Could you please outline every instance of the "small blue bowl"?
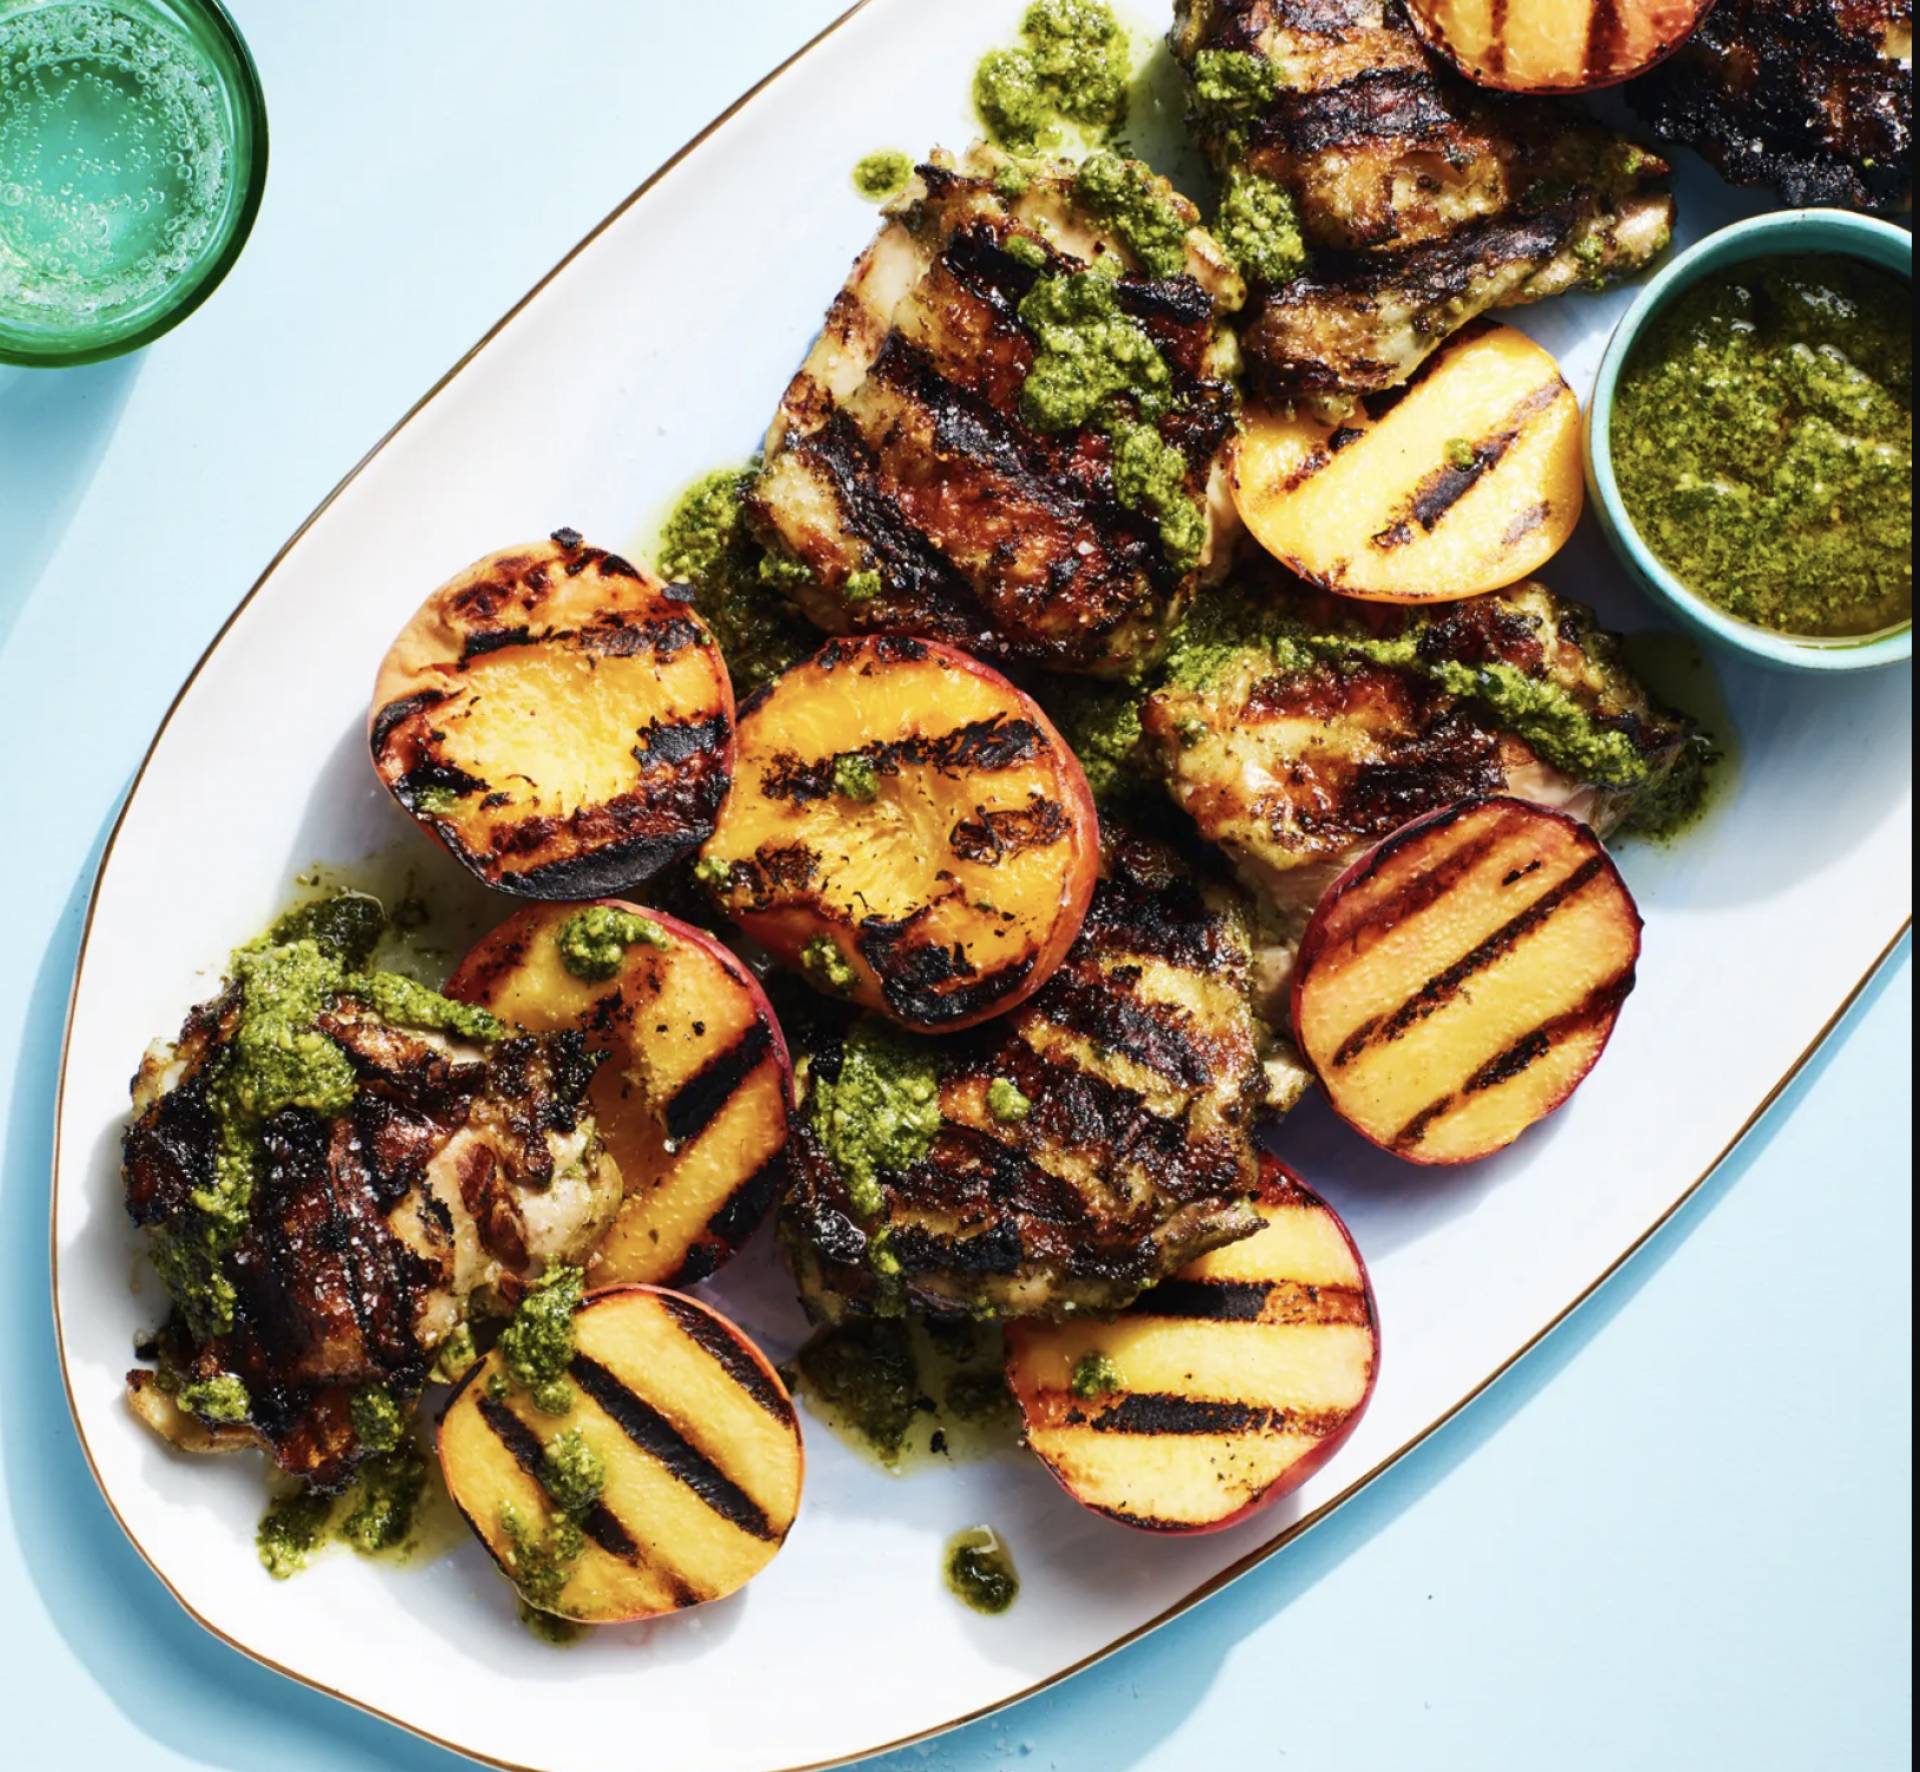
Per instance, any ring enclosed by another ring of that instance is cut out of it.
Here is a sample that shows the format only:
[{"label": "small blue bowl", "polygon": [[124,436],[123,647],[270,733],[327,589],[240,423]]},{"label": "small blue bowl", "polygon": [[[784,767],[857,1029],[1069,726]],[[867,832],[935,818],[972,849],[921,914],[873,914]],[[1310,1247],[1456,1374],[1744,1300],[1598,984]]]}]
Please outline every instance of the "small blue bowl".
[{"label": "small blue bowl", "polygon": [[1769,666],[1810,671],[1859,670],[1911,659],[1912,623],[1866,638],[1824,639],[1783,634],[1736,618],[1684,585],[1656,556],[1637,533],[1612,472],[1610,432],[1616,383],[1641,333],[1667,303],[1705,275],[1756,258],[1790,255],[1845,255],[1912,282],[1912,234],[1892,224],[1841,210],[1811,209],[1770,213],[1729,226],[1682,253],[1647,285],[1614,332],[1599,370],[1587,417],[1587,477],[1600,523],[1614,551],[1640,583],[1704,638]]}]

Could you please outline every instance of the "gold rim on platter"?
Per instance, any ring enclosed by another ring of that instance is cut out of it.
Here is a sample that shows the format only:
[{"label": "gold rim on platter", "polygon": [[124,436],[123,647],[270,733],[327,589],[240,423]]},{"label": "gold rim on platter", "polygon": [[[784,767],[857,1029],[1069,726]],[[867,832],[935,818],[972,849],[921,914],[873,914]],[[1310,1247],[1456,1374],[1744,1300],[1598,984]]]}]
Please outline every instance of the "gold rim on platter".
[{"label": "gold rim on platter", "polygon": [[[171,701],[135,773],[101,856],[83,923],[63,1035],[55,1108],[50,1221],[51,1304],[63,1387],[81,1450],[106,1506],[134,1549],[184,1612],[212,1636],[262,1667],[448,1751],[503,1772],[536,1771],[439,1736],[276,1662],[228,1634],[188,1603],[122,1517],[105,1485],[80,1420],[68,1367],[60,1310],[58,1217],[61,1135],[73,1020],[100,891],[123,824],[154,755],[177,710],[235,623],[299,542],[368,466],[563,270],[744,108],[874,1],[857,1],[685,143],[588,232],[468,349],[338,482],[282,545],[215,634]],[[1257,1567],[1322,1521],[1451,1422],[1595,1295],[1712,1177],[1802,1071],[1873,980],[1913,925],[1909,914],[1809,1043],[1704,1169],[1592,1283],[1450,1407],[1335,1495],[1146,1621],[1072,1664],[1005,1698],[897,1739],[777,1772],[823,1772],[935,1738],[1011,1707],[1073,1677],[1169,1623]]]}]

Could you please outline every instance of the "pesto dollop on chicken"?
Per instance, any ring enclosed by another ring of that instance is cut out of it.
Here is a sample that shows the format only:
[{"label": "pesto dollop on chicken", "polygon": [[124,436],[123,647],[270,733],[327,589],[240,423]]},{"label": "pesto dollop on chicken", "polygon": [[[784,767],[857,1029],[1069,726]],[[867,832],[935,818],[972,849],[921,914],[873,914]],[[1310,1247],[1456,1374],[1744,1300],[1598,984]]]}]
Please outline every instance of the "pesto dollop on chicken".
[{"label": "pesto dollop on chicken", "polygon": [[1202,573],[1226,552],[1220,525],[1233,521],[1219,466],[1235,421],[1235,344],[1221,322],[1244,298],[1244,281],[1190,204],[1142,165],[1103,150],[1079,166],[1023,161],[980,147],[962,163],[937,152],[918,172],[829,311],[823,333],[784,396],[747,509],[770,554],[761,575],[828,632],[902,631],[958,643],[990,655],[1094,674],[1121,674],[1155,654]]},{"label": "pesto dollop on chicken", "polygon": [[151,1049],[133,1083],[134,1118],[122,1141],[127,1211],[144,1231],[173,1308],[150,1348],[157,1369],[129,1374],[129,1396],[142,1419],[188,1450],[263,1444],[281,1468],[328,1492],[340,1488],[364,1458],[393,1450],[395,1412],[409,1408],[440,1352],[461,1334],[469,1313],[500,1309],[549,1266],[581,1261],[617,1210],[621,1189],[585,1101],[597,1060],[578,1035],[516,1036],[485,1011],[450,1000],[397,973],[366,969],[382,923],[375,901],[352,895],[295,913],[234,956],[221,994],[191,1011],[177,1041]]},{"label": "pesto dollop on chicken", "polygon": [[1060,972],[1023,1008],[973,1034],[937,1041],[900,1036],[866,1020],[814,1040],[793,1149],[795,1183],[780,1215],[781,1240],[810,1310],[831,1322],[850,1315],[1023,1316],[1117,1309],[1192,1258],[1258,1228],[1248,1199],[1258,1174],[1252,1128],[1264,1087],[1260,1035],[1249,1006],[1250,943],[1235,892],[1202,881],[1168,848],[1124,836],[1114,840],[1082,934]]},{"label": "pesto dollop on chicken", "polygon": [[1278,276],[1257,277],[1242,336],[1250,394],[1339,414],[1358,396],[1399,386],[1453,332],[1486,310],[1525,304],[1583,285],[1597,287],[1644,267],[1670,239],[1673,212],[1665,161],[1562,104],[1506,99],[1469,85],[1423,47],[1401,0],[1348,0],[1302,7],[1284,0],[1178,0],[1172,42],[1189,75],[1190,119],[1236,205],[1285,199],[1309,248],[1303,275],[1297,254],[1280,255]]},{"label": "pesto dollop on chicken", "polygon": [[1507,794],[1570,811],[1605,833],[1632,819],[1648,826],[1677,816],[1699,795],[1711,748],[1686,717],[1658,705],[1633,678],[1615,641],[1587,610],[1530,581],[1489,595],[1422,608],[1363,603],[1313,592],[1275,572],[1209,597],[1184,629],[1161,681],[1141,706],[1142,755],[1196,824],[1272,907],[1304,914],[1357,854],[1411,819],[1476,794]]}]

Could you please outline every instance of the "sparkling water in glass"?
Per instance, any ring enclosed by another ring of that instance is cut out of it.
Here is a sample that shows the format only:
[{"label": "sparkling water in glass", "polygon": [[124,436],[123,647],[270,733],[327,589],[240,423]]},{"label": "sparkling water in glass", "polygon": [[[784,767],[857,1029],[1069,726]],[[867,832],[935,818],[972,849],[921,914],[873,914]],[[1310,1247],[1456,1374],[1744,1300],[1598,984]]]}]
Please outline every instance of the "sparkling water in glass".
[{"label": "sparkling water in glass", "polygon": [[198,305],[236,256],[259,201],[267,143],[258,86],[245,46],[215,0],[0,0],[0,361],[81,362],[141,345]]}]

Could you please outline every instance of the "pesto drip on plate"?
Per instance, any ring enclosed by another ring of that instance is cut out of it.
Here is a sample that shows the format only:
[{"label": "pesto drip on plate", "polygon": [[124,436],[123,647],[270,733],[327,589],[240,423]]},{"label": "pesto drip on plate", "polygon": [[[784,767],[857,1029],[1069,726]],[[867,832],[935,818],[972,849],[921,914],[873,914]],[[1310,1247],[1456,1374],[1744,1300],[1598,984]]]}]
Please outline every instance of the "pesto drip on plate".
[{"label": "pesto drip on plate", "polygon": [[690,587],[695,608],[712,630],[737,693],[743,697],[817,649],[822,637],[784,601],[783,591],[811,576],[804,565],[762,541],[749,522],[745,501],[758,476],[757,467],[715,469],[696,480],[683,493],[664,524],[655,553],[657,570],[666,581]]},{"label": "pesto drip on plate", "polygon": [[1071,130],[1103,140],[1126,124],[1133,53],[1126,32],[1105,0],[1034,0],[1024,15],[1019,44],[991,51],[979,64],[973,84],[974,107],[992,140],[1009,150],[1028,154],[1062,145]]},{"label": "pesto drip on plate", "polygon": [[1912,609],[1912,354],[1910,289],[1889,275],[1840,256],[1754,260],[1701,279],[1649,328],[1620,377],[1612,418],[1611,459],[1625,505],[1647,546],[1686,587],[1738,618],[1781,633],[1824,639],[1864,637],[1910,622]]},{"label": "pesto drip on plate", "polygon": [[873,202],[884,202],[905,190],[913,175],[914,165],[910,156],[901,150],[877,150],[863,157],[854,167],[853,180],[856,191],[864,198]]},{"label": "pesto drip on plate", "polygon": [[1008,1548],[991,1527],[981,1526],[960,1531],[947,1542],[944,1570],[946,1585],[970,1609],[989,1615],[1000,1615],[1011,1607],[1019,1592],[1019,1579]]}]

